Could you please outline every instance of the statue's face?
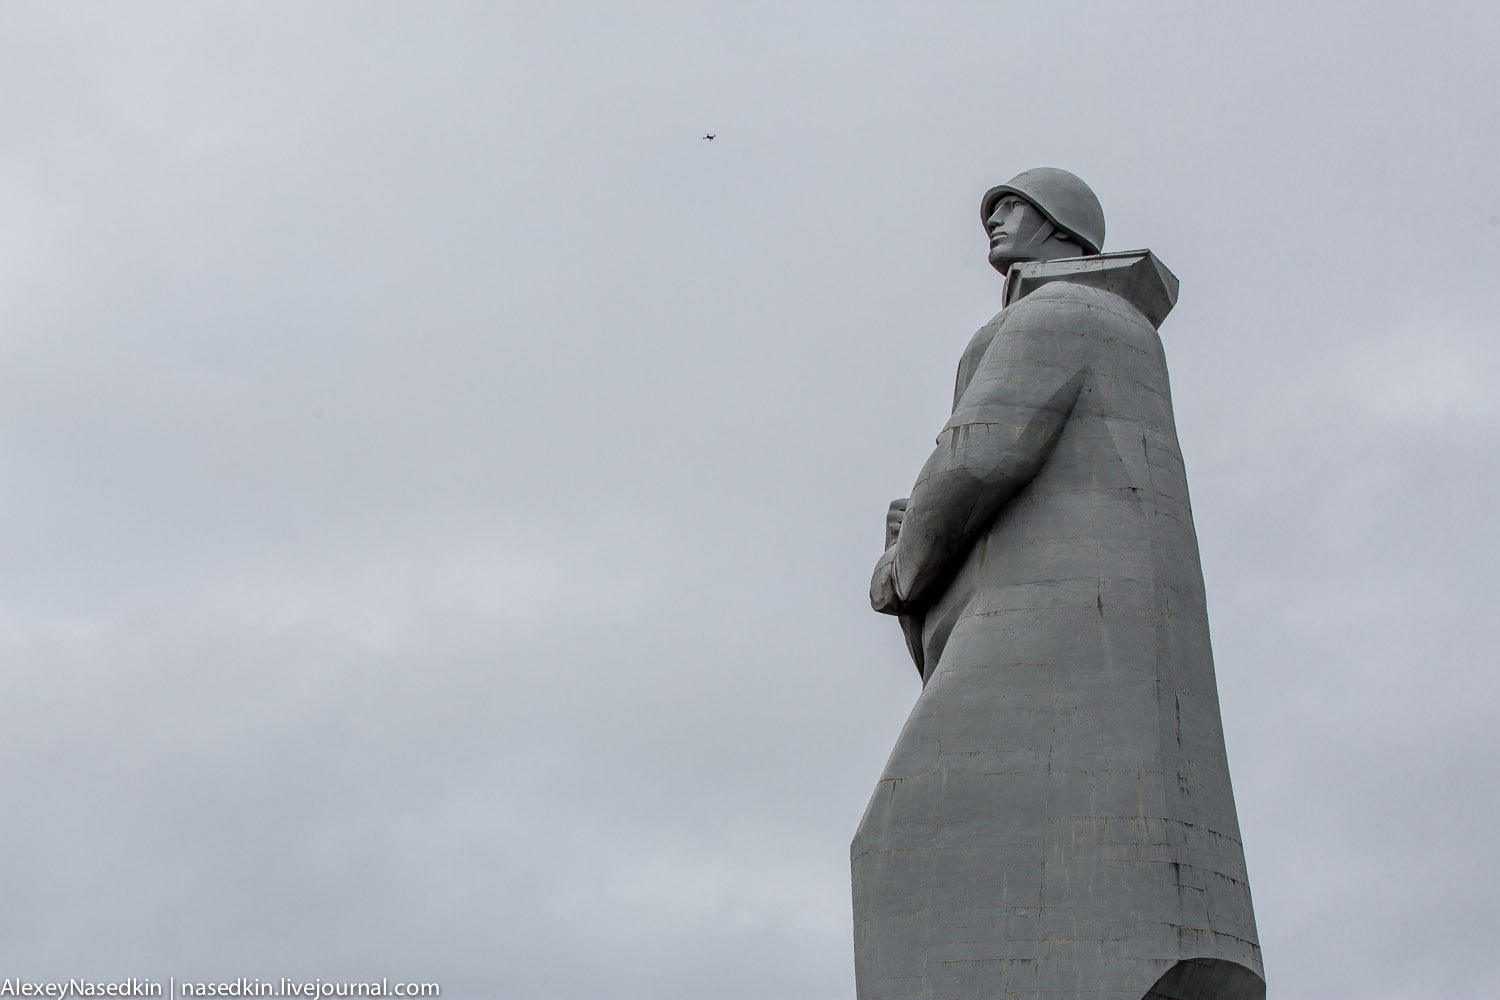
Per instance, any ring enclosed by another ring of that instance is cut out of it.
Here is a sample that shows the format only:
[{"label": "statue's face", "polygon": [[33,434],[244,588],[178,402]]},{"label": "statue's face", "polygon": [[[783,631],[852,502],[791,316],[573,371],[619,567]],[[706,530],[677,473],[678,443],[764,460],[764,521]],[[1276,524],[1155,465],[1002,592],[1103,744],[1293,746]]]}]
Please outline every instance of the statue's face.
[{"label": "statue's face", "polygon": [[998,201],[986,222],[990,238],[989,262],[1003,273],[1014,262],[1043,259],[1047,256],[1045,244],[1052,235],[1052,228],[1040,210],[1026,200],[1016,195],[1007,194]]}]

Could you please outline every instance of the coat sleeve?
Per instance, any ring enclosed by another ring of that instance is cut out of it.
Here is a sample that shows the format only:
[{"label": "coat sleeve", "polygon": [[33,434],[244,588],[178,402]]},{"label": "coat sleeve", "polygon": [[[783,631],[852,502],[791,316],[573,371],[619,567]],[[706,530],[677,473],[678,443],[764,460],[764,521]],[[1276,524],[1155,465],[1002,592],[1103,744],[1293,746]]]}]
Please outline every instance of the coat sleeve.
[{"label": "coat sleeve", "polygon": [[1081,391],[1088,363],[1087,310],[1055,296],[1033,294],[1010,308],[914,485],[893,555],[895,591],[904,607],[919,607],[937,596],[933,588],[953,573],[978,536],[1038,472],[1060,436]]}]

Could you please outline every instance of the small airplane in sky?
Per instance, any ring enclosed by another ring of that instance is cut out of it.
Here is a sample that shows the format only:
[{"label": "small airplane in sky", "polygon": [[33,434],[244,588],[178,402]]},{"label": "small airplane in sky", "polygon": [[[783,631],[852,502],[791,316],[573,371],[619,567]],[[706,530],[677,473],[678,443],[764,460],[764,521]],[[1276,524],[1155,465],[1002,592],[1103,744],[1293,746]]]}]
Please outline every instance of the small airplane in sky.
[{"label": "small airplane in sky", "polygon": [[708,133],[703,136],[703,140],[712,141],[716,138],[716,134],[712,133]]}]

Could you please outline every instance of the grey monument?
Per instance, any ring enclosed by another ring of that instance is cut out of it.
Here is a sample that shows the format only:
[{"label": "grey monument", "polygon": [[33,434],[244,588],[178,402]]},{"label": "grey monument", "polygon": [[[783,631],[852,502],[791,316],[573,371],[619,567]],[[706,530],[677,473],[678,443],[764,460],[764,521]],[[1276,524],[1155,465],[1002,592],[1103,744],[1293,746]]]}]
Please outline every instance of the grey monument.
[{"label": "grey monument", "polygon": [[959,361],[953,413],[907,499],[892,504],[870,594],[875,610],[898,616],[924,685],[851,844],[858,1000],[1144,1000],[1248,1000],[1265,997],[1262,964],[1225,751],[1197,544],[1158,328],[1176,301],[1177,279],[1148,251],[1103,253],[1104,214],[1093,192],[1071,172],[1040,167],[986,192],[981,209],[993,266],[1006,276],[1004,309],[975,335]]}]

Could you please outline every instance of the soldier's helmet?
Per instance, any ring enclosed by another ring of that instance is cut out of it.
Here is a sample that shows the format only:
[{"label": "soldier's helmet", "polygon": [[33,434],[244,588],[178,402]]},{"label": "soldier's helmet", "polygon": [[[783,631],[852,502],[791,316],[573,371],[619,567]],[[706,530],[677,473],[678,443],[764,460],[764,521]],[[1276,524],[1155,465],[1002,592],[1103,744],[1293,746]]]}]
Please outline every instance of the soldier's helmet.
[{"label": "soldier's helmet", "polygon": [[981,222],[986,225],[996,203],[1006,194],[1016,194],[1035,205],[1054,225],[1076,239],[1091,254],[1101,253],[1105,232],[1104,214],[1099,201],[1087,184],[1074,174],[1058,168],[1041,167],[1024,171],[1005,184],[991,188],[983,197],[981,205]]}]

